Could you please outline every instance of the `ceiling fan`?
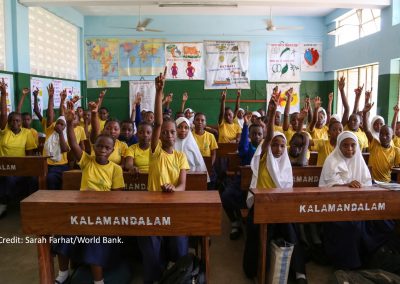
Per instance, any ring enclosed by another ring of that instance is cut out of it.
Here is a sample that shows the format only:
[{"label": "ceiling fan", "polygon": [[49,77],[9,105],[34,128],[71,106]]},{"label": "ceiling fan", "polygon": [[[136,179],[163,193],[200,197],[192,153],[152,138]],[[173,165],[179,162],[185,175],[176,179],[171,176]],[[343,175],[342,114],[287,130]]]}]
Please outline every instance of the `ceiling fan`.
[{"label": "ceiling fan", "polygon": [[270,7],[270,14],[269,19],[266,20],[266,25],[265,29],[268,31],[285,30],[302,30],[303,28],[303,26],[275,26],[272,19],[272,10]]},{"label": "ceiling fan", "polygon": [[142,21],[141,18],[141,8],[139,5],[139,19],[137,24],[136,27],[132,28],[122,27],[116,27],[114,28],[127,29],[133,29],[137,31],[138,32],[147,32],[145,31],[152,32],[163,32],[162,30],[152,29],[147,28],[147,26],[154,20],[150,18],[147,18]]}]

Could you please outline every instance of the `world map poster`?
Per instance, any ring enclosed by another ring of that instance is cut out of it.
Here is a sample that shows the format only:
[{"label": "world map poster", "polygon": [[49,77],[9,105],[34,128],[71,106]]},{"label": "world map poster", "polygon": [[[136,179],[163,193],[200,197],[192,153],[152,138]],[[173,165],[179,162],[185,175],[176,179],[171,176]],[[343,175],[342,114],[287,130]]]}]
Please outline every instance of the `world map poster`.
[{"label": "world map poster", "polygon": [[119,56],[119,41],[116,39],[85,39],[86,51],[86,67],[87,87],[90,88],[119,87],[121,86],[118,64]]}]

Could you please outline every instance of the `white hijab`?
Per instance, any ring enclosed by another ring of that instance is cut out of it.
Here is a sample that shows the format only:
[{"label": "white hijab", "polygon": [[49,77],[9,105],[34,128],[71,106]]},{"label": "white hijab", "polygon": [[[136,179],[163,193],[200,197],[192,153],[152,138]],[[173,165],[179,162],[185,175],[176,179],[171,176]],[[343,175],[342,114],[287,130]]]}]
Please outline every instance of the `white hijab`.
[{"label": "white hijab", "polygon": [[382,123],[385,124],[385,121],[383,117],[378,115],[377,115],[373,117],[370,124],[370,130],[374,138],[375,139],[379,142],[380,141],[379,138],[379,132],[375,131],[373,126],[375,122],[379,119],[380,119],[384,122]]},{"label": "white hijab", "polygon": [[[240,127],[243,128],[244,120],[242,117],[241,119],[237,117],[237,121]],[[242,111],[244,114],[245,112],[243,108],[239,108],[238,110],[239,111],[237,112]]]},{"label": "white hijab", "polygon": [[[195,172],[200,171],[205,171],[207,172],[207,168],[198,146],[190,130],[190,123],[188,119],[184,117],[180,117],[175,121],[177,126],[184,122],[189,126],[189,131],[185,139],[176,138],[175,147],[176,150],[184,152],[187,158],[191,171]],[[207,173],[207,181],[209,182],[209,178]]]},{"label": "white hijab", "polygon": [[[270,145],[268,148],[266,165],[260,165],[261,156],[262,148],[262,144],[261,142],[259,146],[258,146],[250,164],[253,174],[250,186],[251,189],[256,188],[257,184],[259,166],[266,166],[269,173],[277,189],[278,188],[289,188],[293,187],[293,181],[292,168],[289,157],[287,152],[287,148],[285,147],[284,151],[279,158],[274,158]],[[249,191],[247,198],[247,205],[249,208],[253,205],[254,201],[253,195]],[[286,139],[284,135],[280,132],[275,132],[271,140],[278,136],[282,136],[285,141],[286,146]]]},{"label": "white hijab", "polygon": [[339,122],[341,122],[341,118],[340,118],[339,114],[333,114],[332,116],[331,114],[330,120],[334,119]]},{"label": "white hijab", "polygon": [[321,125],[325,125],[326,124],[327,114],[324,108],[320,107],[319,108],[317,112],[318,115],[320,111],[321,112],[322,112],[324,116],[324,118],[321,123]]},{"label": "white hijab", "polygon": [[[337,138],[337,143],[334,150],[327,158],[324,163],[319,182],[319,186],[325,186],[330,187],[334,185],[347,184],[352,181],[356,180],[362,184],[362,186],[368,186],[372,185],[372,181],[370,172],[365,162],[359,147],[358,139],[351,131],[342,131]],[[344,156],[340,150],[340,144],[347,138],[353,139],[356,143],[356,151],[353,157],[349,158],[344,157]]]},{"label": "white hijab", "polygon": [[[59,134],[54,130],[54,131],[45,142],[44,147],[46,151],[47,155],[51,156],[50,159],[55,162],[59,162],[62,158],[62,154],[61,149],[59,138]],[[66,125],[66,121],[64,116],[60,116],[57,120],[56,125],[58,120],[62,120]],[[63,134],[65,141],[67,141],[66,127],[65,129],[64,127]]]}]

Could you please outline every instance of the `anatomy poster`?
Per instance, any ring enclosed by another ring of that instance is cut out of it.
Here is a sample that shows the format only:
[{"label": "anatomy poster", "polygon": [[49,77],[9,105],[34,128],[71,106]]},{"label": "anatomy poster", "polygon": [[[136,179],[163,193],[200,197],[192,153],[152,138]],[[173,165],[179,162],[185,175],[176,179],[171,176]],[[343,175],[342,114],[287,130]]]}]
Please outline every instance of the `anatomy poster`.
[{"label": "anatomy poster", "polygon": [[301,57],[300,44],[296,43],[276,43],[272,44],[267,44],[267,66],[268,82],[301,82],[300,73]]},{"label": "anatomy poster", "polygon": [[204,43],[205,53],[205,66],[206,72],[205,89],[250,89],[249,68],[249,42],[245,41],[207,41]]},{"label": "anatomy poster", "polygon": [[[272,83],[268,83],[266,84],[267,96],[267,103],[270,99],[273,92],[273,89],[278,85],[278,89],[281,93],[279,101],[279,104],[276,111],[280,111],[283,115],[284,109],[286,105],[286,91],[290,89],[291,88],[293,88],[292,99],[290,106],[290,113],[297,112],[301,111],[300,110],[300,83],[282,83],[276,84]],[[266,104],[268,108],[268,103]]]},{"label": "anatomy poster", "polygon": [[165,61],[167,68],[167,79],[192,80],[204,80],[203,63],[203,43],[191,42],[178,43],[176,42],[165,43]]},{"label": "anatomy poster", "polygon": [[142,96],[141,105],[141,110],[145,109],[149,111],[154,111],[155,95],[155,82],[154,80],[150,81],[145,81],[141,80],[143,81],[130,81],[129,84],[129,108],[130,114],[132,111],[132,105],[138,95]]},{"label": "anatomy poster", "polygon": [[301,58],[301,71],[304,72],[321,72],[323,71],[322,60],[322,43],[305,43],[301,45],[302,60]]}]

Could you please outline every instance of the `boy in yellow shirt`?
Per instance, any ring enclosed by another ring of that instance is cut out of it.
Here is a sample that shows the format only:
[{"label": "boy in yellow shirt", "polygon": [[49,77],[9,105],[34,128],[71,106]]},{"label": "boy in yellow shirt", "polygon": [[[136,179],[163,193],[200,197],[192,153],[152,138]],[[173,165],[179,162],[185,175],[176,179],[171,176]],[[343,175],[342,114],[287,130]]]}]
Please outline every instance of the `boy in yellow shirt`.
[{"label": "boy in yellow shirt", "polygon": [[221,101],[219,118],[218,122],[219,124],[218,128],[219,134],[218,139],[218,143],[238,143],[240,139],[241,129],[238,123],[234,123],[233,118],[234,114],[231,108],[225,106],[226,95],[226,90],[224,90],[221,95]]},{"label": "boy in yellow shirt", "polygon": [[152,133],[152,126],[145,122],[141,122],[138,127],[137,138],[138,136],[138,143],[130,146],[127,151],[125,163],[125,169],[133,174],[138,174],[139,172],[144,173],[148,173],[149,169],[150,157],[150,145]]},{"label": "boy in yellow shirt", "polygon": [[341,123],[339,121],[335,120],[329,124],[329,128],[328,133],[329,140],[320,139],[316,139],[311,141],[312,148],[311,149],[318,152],[317,166],[321,166],[322,167],[325,161],[328,156],[334,149],[336,145],[338,135],[343,131],[343,127]]}]

